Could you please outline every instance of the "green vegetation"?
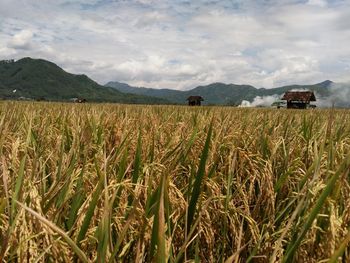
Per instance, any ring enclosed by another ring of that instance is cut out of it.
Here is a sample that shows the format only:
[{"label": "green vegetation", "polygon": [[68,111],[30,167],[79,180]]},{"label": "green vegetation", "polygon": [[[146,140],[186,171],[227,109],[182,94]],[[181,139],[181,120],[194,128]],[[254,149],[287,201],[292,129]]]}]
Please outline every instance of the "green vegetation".
[{"label": "green vegetation", "polygon": [[166,99],[154,98],[140,95],[130,94],[125,94],[114,89],[102,86],[90,79],[85,75],[75,75],[66,72],[52,62],[39,59],[24,58],[17,61],[0,61],[0,98],[9,99],[16,99],[23,98],[35,100],[39,100],[43,99],[57,101],[67,101],[73,98],[83,98],[91,102],[108,102],[131,103],[154,104],[164,104],[168,102]]},{"label": "green vegetation", "polygon": [[209,85],[196,87],[196,88],[186,91],[163,89],[157,89],[133,87],[123,83],[115,82],[110,82],[105,85],[114,88],[119,91],[129,93],[157,97],[167,99],[174,103],[183,104],[185,103],[187,98],[192,95],[198,95],[204,98],[204,104],[209,105],[237,105],[241,104],[242,100],[252,101],[257,96],[282,95],[287,91],[293,89],[305,89],[315,91],[320,96],[324,97],[330,94],[332,82],[330,81],[326,81],[313,85],[295,85],[269,89],[256,89],[255,87],[248,85],[238,85],[232,84],[214,83]]},{"label": "green vegetation", "polygon": [[205,86],[200,86],[188,91],[184,91],[165,89],[157,89],[133,87],[123,83],[115,82],[110,82],[102,86],[92,80],[85,75],[76,75],[68,73],[53,63],[40,59],[23,58],[17,61],[0,61],[0,99],[19,99],[61,101],[67,101],[73,98],[82,98],[92,102],[112,102],[138,104],[186,104],[186,99],[191,95],[199,95],[203,97],[205,105],[228,105],[235,106],[241,104],[242,100],[252,101],[256,96],[280,95],[291,89],[308,89],[316,92],[318,96],[326,97],[330,95],[332,82],[328,81],[313,85],[296,85],[270,89],[257,89],[253,86],[216,83]]},{"label": "green vegetation", "polygon": [[151,106],[104,104],[79,104],[19,102],[0,102],[0,109],[0,247],[0,262],[92,262],[308,262],[350,262],[350,112],[346,110],[291,110],[251,109],[215,107]]}]

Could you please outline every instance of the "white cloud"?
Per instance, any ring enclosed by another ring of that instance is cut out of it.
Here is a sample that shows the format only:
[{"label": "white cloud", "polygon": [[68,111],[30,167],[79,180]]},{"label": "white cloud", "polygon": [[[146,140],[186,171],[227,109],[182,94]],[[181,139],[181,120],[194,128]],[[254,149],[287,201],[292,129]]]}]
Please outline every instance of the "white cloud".
[{"label": "white cloud", "polygon": [[327,1],[323,0],[309,0],[308,3],[309,5],[313,5],[322,7],[326,7],[327,5]]},{"label": "white cloud", "polygon": [[19,58],[25,56],[40,57],[57,63],[66,70],[75,73],[84,73],[101,83],[116,80],[139,86],[185,89],[214,82],[243,83],[266,88],[297,83],[313,83],[329,79],[336,81],[350,81],[350,49],[347,44],[350,40],[349,19],[350,3],[343,1],[308,0],[302,3],[297,0],[272,1],[242,0],[231,1],[225,0],[172,1],[168,0],[132,0],[128,1],[94,0],[85,1],[49,0],[38,4],[33,0],[0,0],[0,59]]},{"label": "white cloud", "polygon": [[33,32],[29,30],[23,30],[13,36],[12,40],[8,42],[8,47],[16,49],[22,49],[26,50],[31,48],[32,46],[32,44]]}]

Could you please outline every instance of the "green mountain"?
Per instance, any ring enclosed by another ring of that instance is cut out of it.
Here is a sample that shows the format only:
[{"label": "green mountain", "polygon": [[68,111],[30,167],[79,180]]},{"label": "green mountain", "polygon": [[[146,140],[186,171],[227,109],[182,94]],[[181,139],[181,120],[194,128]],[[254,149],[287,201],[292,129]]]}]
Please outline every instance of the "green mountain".
[{"label": "green mountain", "polygon": [[258,96],[262,97],[276,95],[282,96],[286,91],[294,89],[303,90],[303,89],[315,91],[320,97],[327,97],[330,93],[330,88],[334,82],[328,80],[321,83],[310,85],[296,85],[286,86],[270,89],[261,88],[259,89],[249,85],[239,85],[218,83],[214,83],[209,85],[196,87],[196,88],[186,91],[173,90],[167,89],[157,89],[137,87],[132,87],[127,84],[118,82],[108,82],[105,86],[114,88],[119,91],[141,95],[151,96],[166,99],[174,103],[185,104],[188,96],[195,95],[202,96],[204,100],[203,104],[210,105],[210,104],[227,105],[239,105],[243,100],[252,101]]},{"label": "green mountain", "polygon": [[331,88],[330,90],[331,86],[335,83],[329,80],[326,80],[326,81],[319,83],[311,85],[294,85],[284,86],[276,88],[268,89],[261,88],[259,91],[260,96],[266,96],[276,94],[282,94],[290,90],[309,90],[313,91],[323,97],[323,96],[327,96],[330,94]]},{"label": "green mountain", "polygon": [[313,85],[295,85],[269,89],[262,88],[258,89],[249,85],[240,85],[217,83],[197,87],[191,90],[183,91],[167,89],[157,89],[137,87],[133,87],[125,83],[113,82],[109,82],[104,87],[84,75],[77,75],[68,73],[53,63],[42,59],[23,58],[17,61],[0,61],[0,99],[17,99],[21,98],[53,100],[54,101],[67,101],[73,98],[82,98],[92,102],[108,102],[129,103],[152,104],[186,104],[186,100],[189,96],[198,95],[204,97],[204,105],[237,105],[241,104],[243,100],[252,102],[258,97],[273,96],[277,98],[287,91],[293,89],[305,89],[315,91],[317,99],[330,106],[335,100],[338,105],[345,106],[349,106],[350,89],[340,89],[330,81],[326,81]]},{"label": "green mountain", "polygon": [[127,84],[118,82],[108,82],[105,86],[114,88],[122,92],[126,92],[140,95],[144,95],[168,99],[170,101],[174,103],[181,104],[185,104],[188,97],[192,95],[197,95],[202,96],[204,100],[203,104],[209,105],[210,104],[225,105],[237,103],[248,98],[254,99],[257,90],[253,87],[248,85],[237,85],[231,84],[215,83],[208,85],[204,86],[200,86],[188,91],[183,91],[167,89],[157,89],[138,87],[132,87]]},{"label": "green mountain", "polygon": [[140,95],[123,93],[113,88],[102,86],[89,78],[85,75],[76,75],[66,72],[55,64],[51,62],[40,59],[24,58],[17,61],[10,60],[4,61],[0,61],[0,98],[9,99],[27,98],[30,99],[41,99],[59,101],[66,101],[75,98],[82,98],[92,102],[108,102],[131,103],[154,104],[164,104],[170,102],[165,99],[160,98],[156,98]]},{"label": "green mountain", "polygon": [[149,96],[161,98],[166,98],[173,103],[177,103],[181,104],[185,103],[186,99],[186,95],[183,91],[168,89],[155,89],[151,88],[135,87],[129,85],[125,83],[115,82],[109,82],[104,86],[113,88],[121,92]]}]

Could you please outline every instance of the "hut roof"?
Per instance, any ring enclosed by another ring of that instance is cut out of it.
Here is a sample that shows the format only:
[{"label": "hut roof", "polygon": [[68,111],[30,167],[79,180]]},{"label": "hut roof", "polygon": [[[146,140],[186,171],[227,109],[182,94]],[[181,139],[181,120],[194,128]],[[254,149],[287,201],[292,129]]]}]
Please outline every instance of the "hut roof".
[{"label": "hut roof", "polygon": [[304,101],[302,102],[316,101],[316,98],[313,92],[311,91],[287,91],[282,98],[282,100],[293,101]]},{"label": "hut roof", "polygon": [[190,96],[186,99],[189,101],[198,100],[203,101],[204,100],[203,97],[199,96]]}]

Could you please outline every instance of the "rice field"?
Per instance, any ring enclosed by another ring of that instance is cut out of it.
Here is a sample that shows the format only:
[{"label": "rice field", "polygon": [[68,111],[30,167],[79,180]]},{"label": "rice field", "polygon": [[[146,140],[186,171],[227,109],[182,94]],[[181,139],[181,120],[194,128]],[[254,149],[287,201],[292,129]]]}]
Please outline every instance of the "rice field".
[{"label": "rice field", "polygon": [[283,110],[212,107],[110,105],[106,104],[74,104],[18,102],[0,102],[0,262],[310,262],[350,262],[350,110]]}]

